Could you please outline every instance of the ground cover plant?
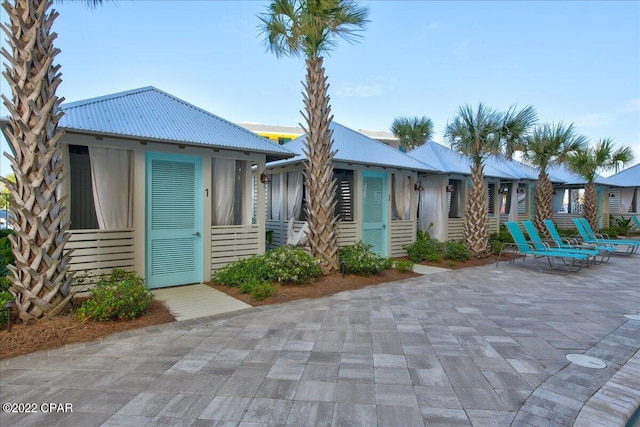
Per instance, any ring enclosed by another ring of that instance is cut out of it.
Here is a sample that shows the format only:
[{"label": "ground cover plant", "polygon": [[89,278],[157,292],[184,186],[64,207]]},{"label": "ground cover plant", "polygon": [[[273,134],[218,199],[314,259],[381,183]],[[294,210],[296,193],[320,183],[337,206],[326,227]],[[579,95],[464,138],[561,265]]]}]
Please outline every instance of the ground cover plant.
[{"label": "ground cover plant", "polygon": [[363,243],[361,240],[353,245],[341,247],[339,251],[339,257],[341,272],[345,274],[353,274],[361,276],[368,276],[377,274],[390,268],[392,263],[387,259],[378,255],[372,251],[372,245]]},{"label": "ground cover plant", "polygon": [[237,287],[241,293],[248,293],[258,300],[262,300],[273,294],[275,290],[273,283],[296,284],[308,283],[321,274],[318,259],[312,257],[300,248],[295,248],[287,246],[283,246],[255,256],[233,262],[213,274],[212,283],[223,284],[230,287]]},{"label": "ground cover plant", "polygon": [[149,307],[153,299],[153,294],[145,285],[144,280],[134,272],[129,272],[119,269],[114,269],[110,275],[100,276],[97,284],[90,291],[90,298],[83,302],[81,306],[74,313],[79,320],[95,320],[99,321],[133,319],[149,312]]}]

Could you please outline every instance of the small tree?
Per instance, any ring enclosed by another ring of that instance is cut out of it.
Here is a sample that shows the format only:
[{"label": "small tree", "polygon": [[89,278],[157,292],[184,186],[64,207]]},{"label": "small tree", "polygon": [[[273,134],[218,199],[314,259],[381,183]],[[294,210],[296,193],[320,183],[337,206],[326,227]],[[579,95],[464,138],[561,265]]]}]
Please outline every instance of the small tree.
[{"label": "small tree", "polygon": [[586,219],[594,230],[598,230],[598,208],[597,195],[595,181],[599,173],[613,170],[617,172],[619,168],[633,161],[633,153],[631,147],[626,146],[615,149],[612,139],[601,139],[594,145],[579,150],[571,154],[567,159],[567,165],[571,171],[581,176],[586,181],[584,199],[584,214]]},{"label": "small tree", "polygon": [[[3,48],[0,53],[7,61],[3,74],[10,89],[11,99],[1,94],[10,116],[3,130],[12,149],[13,156],[4,153],[10,159],[16,182],[0,177],[11,193],[11,210],[15,217],[11,221],[16,235],[11,237],[16,266],[9,266],[12,292],[16,294],[16,302],[19,315],[23,321],[53,316],[67,308],[72,297],[70,290],[72,276],[69,272],[69,254],[63,251],[69,236],[66,232],[68,225],[65,221],[65,200],[60,197],[64,176],[62,156],[59,141],[62,135],[57,125],[63,114],[59,106],[64,101],[55,94],[61,81],[60,66],[53,63],[59,51],[53,43],[57,35],[51,30],[58,13],[51,9],[53,0],[16,0],[12,3],[7,0],[3,3],[10,24],[0,26],[8,37],[8,50]],[[100,0],[86,1],[90,5],[99,4]]]},{"label": "small tree", "polygon": [[350,0],[272,0],[266,12],[259,17],[261,30],[265,37],[265,45],[277,56],[305,56],[307,70],[303,99],[305,109],[302,114],[305,122],[302,126],[306,133],[305,150],[305,181],[308,194],[306,208],[311,255],[322,260],[321,268],[324,274],[338,270],[338,250],[336,228],[338,218],[335,214],[336,194],[336,184],[333,178],[333,158],[336,152],[332,150],[333,140],[330,126],[332,119],[329,95],[322,54],[331,50],[335,45],[335,38],[340,37],[350,41],[367,23],[368,9]]},{"label": "small tree", "polygon": [[399,117],[394,120],[391,127],[391,131],[398,139],[401,145],[407,149],[412,150],[423,144],[432,138],[433,134],[433,123],[428,117],[424,116],[422,117],[415,117],[411,118],[407,117]]},{"label": "small tree", "polygon": [[545,124],[541,126],[537,126],[521,147],[524,162],[539,169],[539,175],[535,185],[534,208],[534,223],[539,233],[548,237],[548,231],[543,221],[552,217],[553,186],[547,172],[549,167],[563,163],[570,154],[585,148],[587,141],[586,137],[575,134],[573,124],[566,126],[560,122],[556,124]]},{"label": "small tree", "polygon": [[445,137],[449,142],[452,149],[470,157],[471,161],[471,187],[468,191],[464,214],[463,231],[466,244],[473,256],[478,257],[488,255],[489,249],[488,244],[489,236],[487,228],[487,213],[486,196],[484,186],[484,162],[488,156],[504,153],[510,156],[516,147],[521,144],[529,129],[536,120],[535,110],[530,106],[518,111],[512,105],[506,113],[498,112],[480,103],[475,112],[471,106],[467,105],[460,107],[458,114],[446,128]]}]

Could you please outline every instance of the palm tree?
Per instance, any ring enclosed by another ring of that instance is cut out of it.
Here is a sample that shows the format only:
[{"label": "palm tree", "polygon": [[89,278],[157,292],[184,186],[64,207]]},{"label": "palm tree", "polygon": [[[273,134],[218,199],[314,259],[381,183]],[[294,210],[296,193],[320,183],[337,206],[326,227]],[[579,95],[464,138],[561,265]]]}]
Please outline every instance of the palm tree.
[{"label": "palm tree", "polygon": [[445,130],[445,137],[450,144],[452,149],[470,157],[471,161],[471,187],[468,192],[464,212],[463,232],[466,244],[474,256],[485,256],[488,252],[487,207],[484,186],[484,162],[488,156],[503,153],[511,154],[517,145],[521,143],[536,118],[535,110],[530,106],[518,111],[513,106],[505,113],[500,113],[480,103],[476,112],[470,105],[461,106],[457,115]]},{"label": "palm tree", "polygon": [[567,161],[567,165],[571,171],[581,176],[586,181],[584,199],[584,214],[586,219],[594,230],[598,230],[598,211],[597,194],[595,184],[595,180],[599,173],[613,170],[617,172],[619,168],[633,161],[633,153],[631,147],[627,146],[615,149],[612,139],[601,139],[594,145],[575,152],[568,156]]},{"label": "palm tree", "polygon": [[[59,140],[62,134],[58,129],[58,123],[63,114],[60,109],[63,98],[56,97],[56,90],[61,82],[60,65],[53,65],[59,50],[52,44],[57,35],[52,32],[52,25],[59,14],[52,8],[53,0],[16,0],[13,4],[7,0],[3,4],[10,24],[0,26],[8,37],[9,50],[2,49],[2,55],[6,59],[4,75],[11,90],[12,98],[1,95],[10,115],[3,130],[12,149],[13,157],[8,155],[16,179],[14,183],[7,179],[1,178],[11,193],[11,210],[15,217],[12,221],[16,237],[11,237],[16,266],[9,266],[11,289],[15,296],[20,319],[24,321],[53,316],[68,308],[73,295],[70,288],[73,278],[69,271],[69,254],[63,251],[69,237],[64,219],[65,210],[64,199],[60,197],[64,174]],[[91,5],[99,4],[100,0],[86,1]]]},{"label": "palm tree", "polygon": [[407,117],[399,117],[394,120],[391,127],[391,132],[398,138],[401,145],[410,150],[422,145],[432,137],[433,133],[433,123],[428,117],[425,116],[421,117],[415,117],[411,118]]},{"label": "palm tree", "polygon": [[548,231],[543,221],[552,217],[553,186],[547,172],[549,167],[563,163],[570,154],[585,148],[587,141],[586,137],[575,134],[573,124],[566,126],[562,122],[555,124],[546,124],[537,126],[519,149],[522,151],[522,160],[526,163],[539,169],[539,175],[535,185],[534,206],[534,223],[539,233],[548,237]]},{"label": "palm tree", "polygon": [[306,60],[306,77],[303,96],[305,125],[301,125],[306,132],[305,153],[305,182],[308,193],[306,208],[311,253],[322,260],[321,269],[325,274],[339,269],[336,224],[339,218],[333,213],[336,202],[336,186],[333,176],[332,160],[334,156],[332,133],[329,127],[332,120],[327,80],[323,64],[323,54],[335,47],[337,36],[352,42],[359,31],[364,29],[369,11],[350,0],[273,0],[268,7],[267,12],[259,16],[261,30],[265,38],[265,45],[278,57],[283,55],[297,57],[304,56]]}]

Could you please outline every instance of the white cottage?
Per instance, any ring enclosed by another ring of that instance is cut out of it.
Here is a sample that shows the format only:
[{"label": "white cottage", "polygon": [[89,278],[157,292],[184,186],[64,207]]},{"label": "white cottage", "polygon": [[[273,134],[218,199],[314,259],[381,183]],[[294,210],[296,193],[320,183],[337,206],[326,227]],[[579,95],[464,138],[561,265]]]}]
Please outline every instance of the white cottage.
[{"label": "white cottage", "polygon": [[[264,186],[256,184],[266,162],[293,157],[292,153],[230,122],[153,87],[138,89],[62,105],[64,115],[58,126],[66,133],[62,138],[65,168],[70,172],[65,188],[69,203],[67,211],[71,236],[68,248],[73,248],[71,269],[81,272],[103,273],[119,268],[137,271],[151,288],[197,283],[209,280],[213,271],[234,260],[263,252],[265,231]],[[259,196],[254,198],[254,188]]]},{"label": "white cottage", "polygon": [[[349,245],[361,240],[372,245],[375,252],[388,258],[407,255],[402,247],[416,241],[416,210],[417,194],[415,190],[417,173],[435,169],[429,165],[411,158],[395,149],[337,123],[333,122],[331,126],[334,141],[333,148],[337,153],[334,158],[334,176],[338,183],[336,212],[340,219],[338,226],[338,245]],[[283,145],[284,147],[297,154],[295,158],[267,163],[267,170],[270,180],[267,207],[267,230],[269,234],[269,248],[287,244],[287,235],[291,234],[288,227],[289,221],[293,220],[294,231],[298,231],[304,226],[305,210],[305,192],[303,176],[304,143],[306,135]]]},{"label": "white cottage", "polygon": [[[422,173],[418,175],[419,199],[418,206],[419,228],[424,231],[428,231],[433,238],[443,241],[463,239],[463,215],[467,192],[470,185],[470,158],[433,141],[429,141],[406,154],[420,161],[428,161],[438,169],[441,173]],[[501,223],[507,221],[519,221],[530,218],[532,210],[534,170],[523,164],[494,156],[488,158],[484,165],[485,185],[487,196],[487,208],[488,218],[487,227],[490,232],[498,231]]]}]

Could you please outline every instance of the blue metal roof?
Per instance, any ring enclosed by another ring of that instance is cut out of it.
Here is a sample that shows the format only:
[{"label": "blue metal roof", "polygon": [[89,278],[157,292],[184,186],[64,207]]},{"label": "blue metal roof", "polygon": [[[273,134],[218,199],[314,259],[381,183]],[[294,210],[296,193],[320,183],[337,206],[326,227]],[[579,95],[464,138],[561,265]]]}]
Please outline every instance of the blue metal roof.
[{"label": "blue metal roof", "polygon": [[[381,142],[366,136],[333,121],[330,126],[333,131],[333,150],[337,151],[333,161],[388,167],[394,167],[403,169],[425,171],[439,171],[439,167],[433,166],[429,159],[419,161]],[[303,151],[306,135],[302,135],[294,140],[285,144],[283,146],[300,156],[287,160],[271,162],[267,166],[279,166],[302,161],[306,156]]]},{"label": "blue metal roof", "polygon": [[635,165],[617,173],[607,178],[609,181],[619,186],[624,187],[640,187],[640,163]]},{"label": "blue metal roof", "polygon": [[[560,183],[561,182],[568,185],[582,185],[586,184],[586,180],[579,175],[572,172],[563,164],[549,167],[548,172],[550,176],[554,176],[558,178]],[[613,181],[607,178],[597,175],[594,183],[602,185],[616,185]]]},{"label": "blue metal roof", "polygon": [[65,113],[58,125],[64,130],[116,136],[120,136],[182,144],[200,145],[264,153],[271,159],[280,159],[294,156],[291,152],[241,127],[151,86],[96,98],[63,104],[62,109]]},{"label": "blue metal roof", "polygon": [[[442,172],[452,174],[457,174],[470,175],[471,158],[433,141],[429,141],[406,154],[420,161],[429,161],[437,165],[438,169]],[[493,177],[512,180],[519,179],[513,172],[506,172],[498,168],[491,162],[486,162],[484,168],[484,175],[488,177]]]}]

